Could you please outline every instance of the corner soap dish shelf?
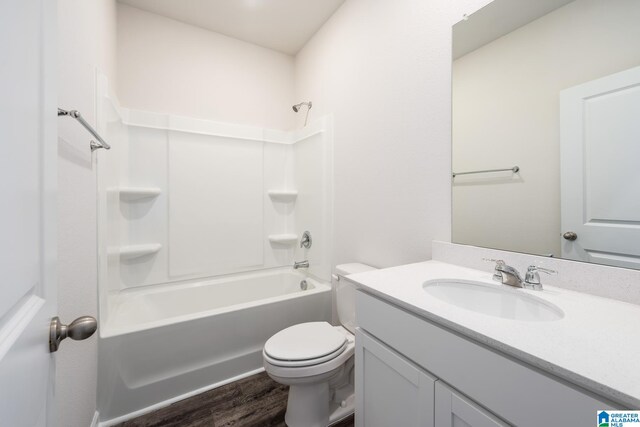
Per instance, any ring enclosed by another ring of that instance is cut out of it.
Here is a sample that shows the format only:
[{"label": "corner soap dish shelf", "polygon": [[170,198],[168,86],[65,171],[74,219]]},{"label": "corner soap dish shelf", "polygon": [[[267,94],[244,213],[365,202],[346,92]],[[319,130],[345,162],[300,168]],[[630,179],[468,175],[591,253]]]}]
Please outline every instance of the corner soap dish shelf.
[{"label": "corner soap dish shelf", "polygon": [[288,202],[292,202],[296,200],[298,194],[298,190],[269,190],[267,193],[271,199],[275,201]]},{"label": "corner soap dish shelf", "polygon": [[274,243],[284,245],[291,245],[296,243],[299,237],[295,234],[275,234],[273,235],[269,235],[268,238],[271,243]]},{"label": "corner soap dish shelf", "polygon": [[120,247],[119,253],[121,259],[132,259],[154,254],[158,252],[162,248],[162,244],[154,243],[152,244],[145,244],[124,246]]},{"label": "corner soap dish shelf", "polygon": [[149,198],[156,197],[161,193],[161,189],[156,187],[120,187],[119,190],[120,198],[125,201],[132,201]]}]

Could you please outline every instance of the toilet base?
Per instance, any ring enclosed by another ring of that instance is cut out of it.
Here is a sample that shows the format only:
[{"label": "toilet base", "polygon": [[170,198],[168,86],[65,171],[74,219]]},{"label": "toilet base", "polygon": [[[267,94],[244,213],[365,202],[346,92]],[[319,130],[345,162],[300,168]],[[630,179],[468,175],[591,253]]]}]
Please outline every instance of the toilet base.
[{"label": "toilet base", "polygon": [[270,377],[278,382],[289,386],[289,393],[285,421],[288,427],[325,427],[346,417],[354,412],[354,401],[353,368],[354,359],[352,355],[345,363],[335,369],[313,377],[297,378],[289,377],[285,378],[274,375],[267,370]]},{"label": "toilet base", "polygon": [[329,426],[340,421],[345,418],[349,417],[350,415],[354,414],[355,408],[355,396],[352,391],[351,395],[347,397],[341,402],[332,402],[331,407],[331,413],[329,417]]},{"label": "toilet base", "polygon": [[[355,396],[351,387],[351,395],[343,396],[340,401],[330,400],[331,391],[328,383],[319,384],[304,386],[290,386],[285,422],[290,427],[326,427],[339,421],[353,414],[355,406]],[[326,406],[318,402],[327,402]]]},{"label": "toilet base", "polygon": [[326,427],[354,413],[355,404],[353,380],[353,357],[346,364],[335,370],[321,376],[321,381],[310,382],[303,380],[286,381],[290,385],[285,421],[288,427]]},{"label": "toilet base", "polygon": [[326,427],[329,423],[329,385],[327,381],[322,383],[303,385],[294,385],[290,386],[285,421],[288,427],[293,427],[303,426],[312,427]]}]

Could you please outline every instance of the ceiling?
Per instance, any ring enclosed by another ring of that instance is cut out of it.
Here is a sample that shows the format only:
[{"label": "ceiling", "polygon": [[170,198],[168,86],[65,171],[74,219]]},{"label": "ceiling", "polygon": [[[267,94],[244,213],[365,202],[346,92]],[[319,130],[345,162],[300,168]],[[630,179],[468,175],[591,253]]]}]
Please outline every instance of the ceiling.
[{"label": "ceiling", "polygon": [[453,27],[453,56],[454,60],[519,28],[575,0],[496,0],[469,16],[467,20],[460,21]]},{"label": "ceiling", "polygon": [[232,37],[291,55],[295,55],[315,33],[342,4],[345,0],[117,0],[121,3]]}]

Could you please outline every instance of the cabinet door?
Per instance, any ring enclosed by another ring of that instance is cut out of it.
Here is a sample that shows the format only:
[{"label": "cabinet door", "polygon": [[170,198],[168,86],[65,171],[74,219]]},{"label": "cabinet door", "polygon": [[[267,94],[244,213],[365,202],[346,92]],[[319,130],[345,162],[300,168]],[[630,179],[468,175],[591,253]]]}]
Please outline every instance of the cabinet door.
[{"label": "cabinet door", "polygon": [[507,426],[509,425],[499,420],[492,414],[479,406],[438,381],[435,386],[435,427],[496,427]]},{"label": "cabinet door", "polygon": [[434,427],[434,385],[436,380],[400,355],[360,330],[356,330],[356,388],[355,392],[356,400],[355,422],[357,427],[387,427],[391,426],[416,427]]}]

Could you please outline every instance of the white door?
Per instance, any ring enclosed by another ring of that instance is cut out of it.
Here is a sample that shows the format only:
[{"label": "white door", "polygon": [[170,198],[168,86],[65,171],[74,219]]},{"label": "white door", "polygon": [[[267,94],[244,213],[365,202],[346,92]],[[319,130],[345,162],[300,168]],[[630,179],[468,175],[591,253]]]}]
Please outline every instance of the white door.
[{"label": "white door", "polygon": [[356,333],[356,344],[355,377],[356,385],[355,394],[356,400],[355,423],[357,427],[386,427],[393,426],[416,427],[434,427],[434,386],[436,379],[428,375],[414,364],[357,328]]},{"label": "white door", "polygon": [[49,351],[48,335],[50,322],[56,307],[56,261],[55,214],[57,137],[56,133],[55,44],[56,1],[47,0],[10,0],[3,3],[0,15],[0,176],[0,307],[0,425],[21,427],[52,425],[54,358]]},{"label": "white door", "polygon": [[593,262],[623,267],[640,268],[640,66],[564,90],[560,93],[561,121],[561,243],[563,258]]},{"label": "white door", "polygon": [[509,425],[500,420],[492,414],[445,385],[439,380],[435,386],[435,427],[505,427]]}]

